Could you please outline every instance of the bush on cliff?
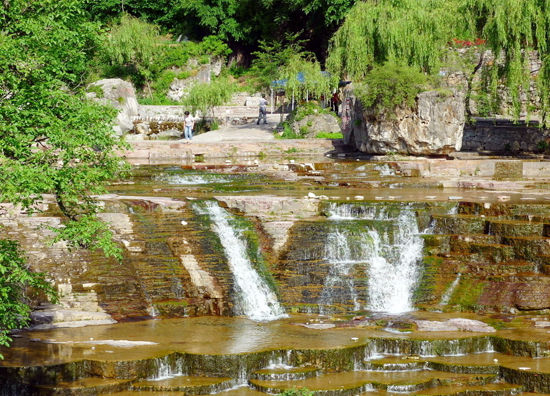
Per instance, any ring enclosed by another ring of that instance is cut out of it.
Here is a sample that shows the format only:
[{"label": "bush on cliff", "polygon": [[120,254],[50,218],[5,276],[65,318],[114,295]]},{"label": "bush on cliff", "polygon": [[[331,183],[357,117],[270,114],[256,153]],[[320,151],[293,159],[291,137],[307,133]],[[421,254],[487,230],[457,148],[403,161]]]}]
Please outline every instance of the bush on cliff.
[{"label": "bush on cliff", "polygon": [[365,77],[362,84],[356,84],[355,91],[356,96],[360,99],[363,106],[379,114],[397,107],[402,106],[413,107],[415,104],[415,98],[421,91],[426,90],[429,84],[429,77],[414,67],[388,62],[382,65],[376,65]]}]

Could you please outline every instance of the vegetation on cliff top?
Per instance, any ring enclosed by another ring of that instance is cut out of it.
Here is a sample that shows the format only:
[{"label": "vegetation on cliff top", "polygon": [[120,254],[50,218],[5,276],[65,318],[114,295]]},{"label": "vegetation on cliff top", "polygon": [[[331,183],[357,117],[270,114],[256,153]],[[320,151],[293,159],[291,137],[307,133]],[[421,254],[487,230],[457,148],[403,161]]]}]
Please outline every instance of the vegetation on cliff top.
[{"label": "vegetation on cliff top", "polygon": [[[366,77],[371,67],[389,62],[411,66],[427,74],[438,74],[445,55],[456,42],[476,42],[476,38],[486,47],[479,50],[478,57],[481,61],[485,49],[490,49],[497,57],[490,67],[490,83],[485,86],[486,93],[497,99],[499,82],[504,82],[509,89],[517,117],[519,113],[521,93],[530,82],[529,56],[531,51],[536,51],[543,62],[537,82],[537,91],[542,101],[540,110],[545,120],[550,107],[550,6],[549,1],[533,0],[429,0],[420,2],[415,0],[369,0],[357,4],[352,8],[343,24],[331,40],[329,57],[326,62],[330,70],[339,75],[361,80]],[[479,68],[478,64],[473,64],[470,74]]]}]

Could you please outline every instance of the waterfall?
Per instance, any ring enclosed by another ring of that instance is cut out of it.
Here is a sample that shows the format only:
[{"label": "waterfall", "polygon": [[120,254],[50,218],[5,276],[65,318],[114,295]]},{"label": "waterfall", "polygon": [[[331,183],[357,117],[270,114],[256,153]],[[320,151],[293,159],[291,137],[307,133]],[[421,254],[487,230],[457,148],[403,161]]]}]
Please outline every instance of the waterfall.
[{"label": "waterfall", "polygon": [[[353,309],[358,312],[361,308],[352,272],[356,265],[361,264],[361,259],[366,256],[364,250],[369,248],[369,237],[366,232],[362,232],[357,236],[353,236],[344,230],[335,229],[328,234],[325,249],[325,258],[329,264],[329,271],[324,283],[319,302],[321,315],[326,313],[324,307],[334,304],[336,300],[335,290],[339,289],[341,291],[339,300],[351,301],[353,305]],[[352,240],[359,237],[359,243],[353,243]]]},{"label": "waterfall", "polygon": [[419,234],[415,213],[410,208],[404,207],[394,224],[393,242],[386,233],[382,234],[376,230],[369,231],[372,238],[374,247],[374,255],[370,260],[370,265],[368,270],[369,308],[374,311],[381,311],[391,313],[401,313],[413,310],[412,299],[412,294],[419,277],[419,264],[423,247],[423,241]]},{"label": "waterfall", "polygon": [[[413,310],[412,295],[420,274],[419,265],[423,247],[423,241],[419,232],[415,213],[410,205],[388,209],[381,205],[359,206],[355,205],[337,205],[331,206],[328,213],[330,219],[335,220],[354,218],[358,220],[363,219],[375,220],[375,222],[365,222],[365,231],[368,236],[359,240],[363,245],[358,249],[363,256],[355,259],[355,263],[359,261],[365,264],[367,273],[368,301],[366,308],[373,311],[392,313],[396,314]],[[329,235],[327,241],[328,249],[335,249],[329,246],[336,241],[342,259],[347,257],[345,252],[350,250],[350,243],[358,243],[347,238]],[[329,260],[330,264],[335,267],[331,272],[347,274],[348,268],[341,270],[342,262],[354,264],[354,260]],[[381,227],[375,223],[387,223],[388,227]],[[327,287],[331,281],[331,273],[327,278]]]},{"label": "waterfall", "polygon": [[229,267],[232,272],[234,278],[236,291],[236,309],[238,314],[242,314],[253,320],[260,321],[266,321],[278,319],[285,316],[285,312],[278,302],[275,294],[254,269],[247,255],[246,249],[246,245],[240,232],[232,227],[229,222],[231,218],[228,212],[223,209],[215,202],[206,202],[205,210],[213,222],[214,232],[218,235],[227,258]]}]

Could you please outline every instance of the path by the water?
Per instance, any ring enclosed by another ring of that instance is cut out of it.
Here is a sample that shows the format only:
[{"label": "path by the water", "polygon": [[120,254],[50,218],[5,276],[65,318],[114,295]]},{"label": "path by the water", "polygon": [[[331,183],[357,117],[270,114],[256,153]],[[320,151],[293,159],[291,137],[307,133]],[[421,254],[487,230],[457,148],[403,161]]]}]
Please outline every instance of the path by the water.
[{"label": "path by the water", "polygon": [[172,140],[150,140],[130,142],[131,149],[122,153],[129,162],[135,165],[140,164],[166,163],[176,161],[184,162],[217,158],[227,160],[237,157],[254,157],[281,156],[291,154],[295,157],[302,156],[323,156],[335,149],[335,141],[328,139],[276,139],[277,127],[281,120],[281,114],[267,114],[268,124],[257,125],[255,121],[240,125],[224,126],[217,130],[195,135],[190,143],[184,139]]},{"label": "path by the water", "polygon": [[267,116],[268,124],[263,124],[257,125],[255,121],[247,123],[243,125],[235,125],[223,126],[216,130],[200,134],[193,137],[192,143],[206,143],[229,142],[246,142],[255,141],[257,142],[275,140],[275,130],[281,119],[281,114],[268,114]]}]

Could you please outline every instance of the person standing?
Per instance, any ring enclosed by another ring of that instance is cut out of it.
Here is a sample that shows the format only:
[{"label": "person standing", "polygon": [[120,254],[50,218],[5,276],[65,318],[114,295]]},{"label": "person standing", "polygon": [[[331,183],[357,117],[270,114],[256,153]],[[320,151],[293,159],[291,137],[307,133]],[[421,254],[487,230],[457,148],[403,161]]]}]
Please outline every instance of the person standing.
[{"label": "person standing", "polygon": [[192,140],[194,124],[195,122],[195,118],[191,115],[189,111],[185,111],[184,116],[185,114],[184,121],[184,138],[185,138],[188,143]]},{"label": "person standing", "polygon": [[262,118],[263,118],[264,122],[264,124],[267,124],[267,105],[268,103],[266,99],[265,100],[265,95],[262,95],[261,99],[259,101],[259,116],[257,121],[257,125],[259,125]]},{"label": "person standing", "polygon": [[339,106],[341,102],[341,101],[338,90],[336,90],[331,98],[331,110],[335,111],[337,115],[339,112]]}]

